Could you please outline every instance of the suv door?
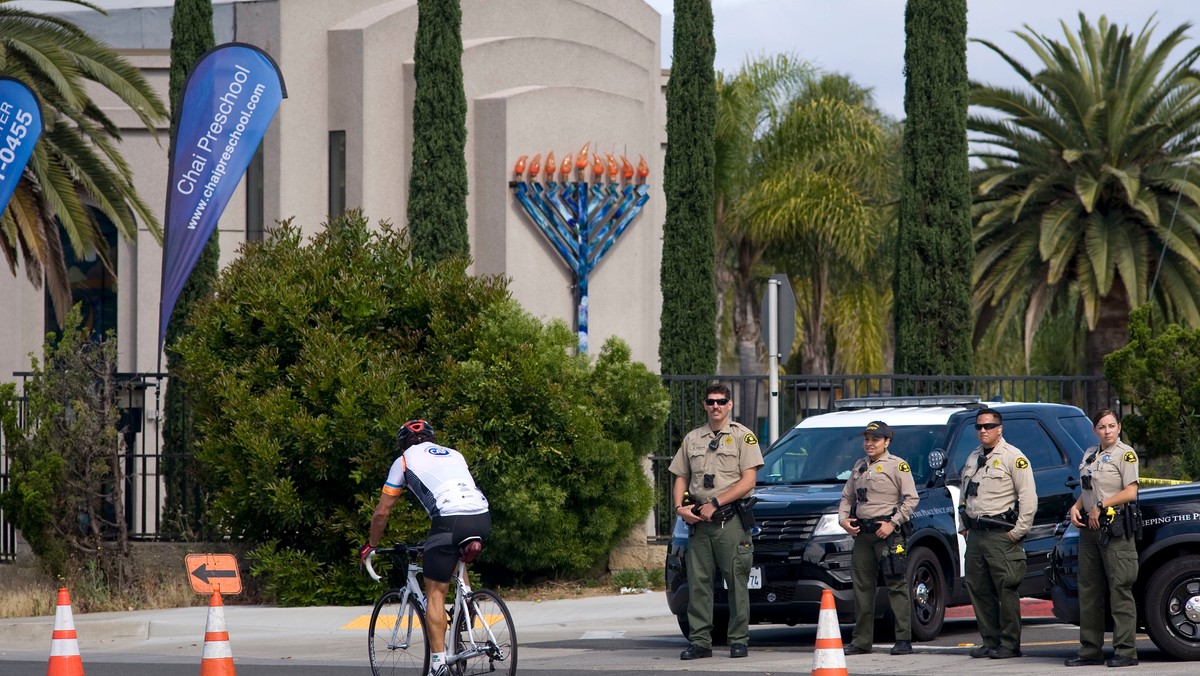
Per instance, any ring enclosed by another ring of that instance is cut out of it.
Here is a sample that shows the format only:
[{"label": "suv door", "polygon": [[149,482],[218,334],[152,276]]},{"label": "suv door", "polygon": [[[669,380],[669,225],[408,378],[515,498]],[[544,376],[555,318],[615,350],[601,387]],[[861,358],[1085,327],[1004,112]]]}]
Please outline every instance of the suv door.
[{"label": "suv door", "polygon": [[[1021,589],[1022,595],[1041,595],[1045,594],[1044,571],[1056,541],[1055,529],[1075,499],[1074,484],[1075,467],[1069,466],[1068,455],[1061,450],[1039,419],[1029,414],[1005,411],[1003,421],[1003,439],[1023,452],[1031,464],[1038,496],[1038,507],[1030,533],[1026,536],[1027,570]],[[953,449],[952,465],[955,469],[955,477],[961,476],[961,468],[967,457],[978,445],[978,438],[973,429],[974,417],[962,419]]]}]

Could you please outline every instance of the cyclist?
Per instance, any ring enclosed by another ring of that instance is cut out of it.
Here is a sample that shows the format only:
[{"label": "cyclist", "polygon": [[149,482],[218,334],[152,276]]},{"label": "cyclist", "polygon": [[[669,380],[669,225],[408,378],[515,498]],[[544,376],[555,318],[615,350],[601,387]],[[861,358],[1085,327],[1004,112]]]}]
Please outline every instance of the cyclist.
[{"label": "cyclist", "polygon": [[360,548],[359,555],[363,561],[379,543],[384,534],[392,507],[406,486],[430,516],[431,526],[424,550],[424,573],[430,657],[430,676],[442,676],[448,673],[445,664],[445,639],[448,620],[444,612],[446,596],[459,554],[459,545],[470,539],[478,538],[481,545],[490,533],[491,521],[487,499],[477,487],[462,454],[457,450],[436,444],[433,427],[426,420],[411,420],[403,424],[396,435],[396,451],[401,454],[392,465],[370,524],[368,541]]}]

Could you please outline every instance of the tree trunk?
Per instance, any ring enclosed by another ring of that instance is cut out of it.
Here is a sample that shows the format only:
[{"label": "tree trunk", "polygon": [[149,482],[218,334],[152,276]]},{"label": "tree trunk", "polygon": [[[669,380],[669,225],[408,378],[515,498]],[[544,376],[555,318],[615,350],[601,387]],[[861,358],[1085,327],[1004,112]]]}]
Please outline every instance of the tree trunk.
[{"label": "tree trunk", "polygon": [[830,364],[823,315],[824,303],[827,293],[829,271],[828,266],[824,263],[823,252],[818,252],[814,260],[822,261],[817,265],[817,273],[814,277],[811,306],[805,314],[806,327],[806,337],[801,352],[803,373],[815,375],[828,375]]},{"label": "tree trunk", "polygon": [[761,322],[759,310],[760,297],[753,278],[753,271],[763,253],[762,247],[743,239],[737,245],[735,251],[737,255],[737,270],[733,271],[735,283],[734,294],[734,312],[733,321],[737,344],[739,362],[738,366],[740,375],[757,375],[765,373],[763,342],[761,332]]},{"label": "tree trunk", "polygon": [[[1084,340],[1086,374],[1090,376],[1104,376],[1104,357],[1122,347],[1128,343],[1128,326],[1130,309],[1128,296],[1121,280],[1117,278],[1108,295],[1101,299],[1096,326],[1088,331]],[[1088,390],[1087,404],[1089,408],[1089,414],[1104,406],[1107,402],[1101,401],[1099,387],[1093,387]]]}]

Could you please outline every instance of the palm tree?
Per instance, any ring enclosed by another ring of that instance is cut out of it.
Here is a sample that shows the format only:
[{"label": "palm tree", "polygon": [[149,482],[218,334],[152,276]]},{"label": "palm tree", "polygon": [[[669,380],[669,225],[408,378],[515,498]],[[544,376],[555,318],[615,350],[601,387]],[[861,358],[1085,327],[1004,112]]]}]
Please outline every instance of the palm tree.
[{"label": "palm tree", "polygon": [[824,75],[812,81],[788,104],[775,124],[762,136],[754,159],[756,182],[742,193],[735,222],[738,233],[766,247],[769,260],[790,274],[797,300],[797,339],[801,341],[800,362],[802,373],[827,374],[837,368],[865,372],[883,372],[891,301],[888,227],[895,222],[895,169],[900,139],[897,127],[874,107],[869,92],[841,75]]},{"label": "palm tree", "polygon": [[749,237],[737,219],[745,209],[739,206],[742,196],[760,178],[755,158],[760,154],[762,137],[781,120],[787,107],[814,76],[812,67],[789,54],[747,60],[736,74],[716,73],[717,105],[715,132],[715,216],[718,305],[718,326],[724,323],[727,301],[732,300],[731,322],[740,375],[763,373],[759,350],[760,330],[758,295],[769,273],[759,268],[767,243]]},{"label": "palm tree", "polygon": [[1086,372],[1101,375],[1103,356],[1125,344],[1129,311],[1150,302],[1169,320],[1200,327],[1200,164],[1193,158],[1200,138],[1200,73],[1194,67],[1200,48],[1192,48],[1172,64],[1169,56],[1186,40],[1187,23],[1171,31],[1161,42],[1152,42],[1152,18],[1136,37],[1101,18],[1096,26],[1080,14],[1078,36],[1063,25],[1064,43],[1026,29],[1018,34],[1040,61],[1040,70],[1031,70],[990,42],[980,41],[1012,66],[1029,88],[1002,88],[972,83],[969,129],[975,143],[973,154],[983,165],[972,171],[976,255],[973,300],[977,312],[976,344],[992,325],[1021,321],[1027,361],[1040,324],[1050,314],[1073,311],[1082,331]]},{"label": "palm tree", "polygon": [[[0,73],[20,80],[31,88],[41,104],[44,129],[18,187],[1,218],[3,250],[13,274],[21,262],[30,281],[39,289],[44,273],[59,324],[70,308],[70,291],[59,224],[76,256],[98,255],[108,264],[108,251],[92,208],[104,214],[128,240],[136,237],[139,218],[159,240],[162,230],[153,212],[135,192],[131,169],[119,153],[120,131],[84,89],[88,81],[99,84],[120,98],[155,136],[157,125],[167,119],[166,108],[139,71],[116,53],[64,19],[11,7],[11,0],[0,0]],[[96,6],[81,0],[61,0],[100,11]]]}]

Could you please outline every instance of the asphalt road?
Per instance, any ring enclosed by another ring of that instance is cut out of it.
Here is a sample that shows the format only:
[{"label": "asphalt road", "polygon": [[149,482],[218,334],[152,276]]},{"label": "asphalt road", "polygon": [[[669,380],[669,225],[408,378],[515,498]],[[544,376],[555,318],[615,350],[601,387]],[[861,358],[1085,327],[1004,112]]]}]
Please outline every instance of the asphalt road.
[{"label": "asphalt road", "polygon": [[[751,655],[734,661],[722,647],[709,659],[683,663],[677,656],[686,645],[660,593],[640,595],[510,604],[519,641],[518,673],[660,674],[716,672],[786,676],[811,674],[815,627],[757,626],[751,629]],[[232,606],[225,609],[238,675],[245,676],[370,674],[366,661],[365,630],[355,627],[369,608],[321,608],[287,609]],[[207,608],[190,608],[140,613],[112,613],[75,617],[87,676],[151,676],[198,673]],[[892,656],[887,653],[890,643],[879,642],[874,654],[846,658],[849,674],[897,674],[918,676],[967,672],[982,675],[1013,676],[1058,672],[1077,647],[1078,629],[1046,617],[1028,617],[1023,628],[1024,657],[1010,660],[973,660],[966,654],[979,638],[972,617],[949,619],[942,635],[935,641],[915,644],[914,656]],[[0,621],[0,676],[45,675],[52,618],[32,618],[28,620]],[[1200,664],[1175,662],[1158,651],[1147,638],[1139,637],[1140,669],[1160,674],[1195,674]],[[1112,673],[1106,667],[1072,668],[1070,676]],[[851,626],[842,625],[843,638],[849,638]]]}]

